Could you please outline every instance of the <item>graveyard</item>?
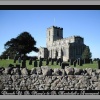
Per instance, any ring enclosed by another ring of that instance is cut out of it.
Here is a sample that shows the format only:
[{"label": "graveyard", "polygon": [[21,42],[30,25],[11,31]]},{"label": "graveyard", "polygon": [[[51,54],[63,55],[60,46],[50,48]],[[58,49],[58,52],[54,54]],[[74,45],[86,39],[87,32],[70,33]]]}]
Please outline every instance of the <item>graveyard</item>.
[{"label": "graveyard", "polygon": [[[13,59],[8,59],[10,60],[6,59],[7,60],[3,59],[1,60],[0,61],[0,67],[8,67],[9,64],[13,64],[15,66],[17,64],[19,64],[21,67],[21,63],[18,62],[18,59],[15,64]],[[98,65],[97,61],[93,61],[93,64],[89,63],[88,64],[84,64],[81,66],[80,67],[77,63],[76,65],[76,68],[82,68],[83,69],[87,68],[98,69]],[[29,60],[26,60],[26,66],[30,71],[33,67],[34,69],[34,61],[32,61],[32,65],[29,64]],[[51,64],[51,61],[48,65],[49,67],[54,69],[55,68],[60,68],[61,67],[59,63],[58,66],[55,61],[54,64]],[[48,66],[46,64],[46,61],[42,61],[42,65],[44,66]],[[70,65],[70,66],[74,68],[74,65]],[[37,61],[39,65],[39,60],[37,60]],[[67,63],[69,63],[68,61]],[[38,68],[38,65],[37,66]]]}]

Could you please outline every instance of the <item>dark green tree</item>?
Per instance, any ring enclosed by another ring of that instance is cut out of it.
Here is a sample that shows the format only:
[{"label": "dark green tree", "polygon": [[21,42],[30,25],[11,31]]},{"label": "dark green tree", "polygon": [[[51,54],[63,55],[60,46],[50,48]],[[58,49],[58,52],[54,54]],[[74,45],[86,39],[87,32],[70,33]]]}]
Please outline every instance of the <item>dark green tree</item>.
[{"label": "dark green tree", "polygon": [[15,53],[16,55],[16,51],[12,50],[10,49],[12,48],[10,48],[6,49],[6,50],[2,52],[1,56],[4,60],[5,57],[6,59],[8,55],[9,56],[11,60],[12,58],[13,60]]},{"label": "dark green tree", "polygon": [[89,46],[86,46],[83,53],[82,54],[82,59],[90,59],[92,56],[92,52],[91,54]]},{"label": "dark green tree", "polygon": [[5,49],[8,50],[9,49],[11,51],[15,51],[17,55],[18,54],[21,55],[22,53],[25,57],[26,54],[31,52],[32,51],[38,52],[39,50],[36,46],[35,48],[36,42],[33,37],[32,37],[30,33],[26,32],[24,32],[20,34],[15,38],[10,39],[10,41],[7,41],[4,46],[5,46]]}]

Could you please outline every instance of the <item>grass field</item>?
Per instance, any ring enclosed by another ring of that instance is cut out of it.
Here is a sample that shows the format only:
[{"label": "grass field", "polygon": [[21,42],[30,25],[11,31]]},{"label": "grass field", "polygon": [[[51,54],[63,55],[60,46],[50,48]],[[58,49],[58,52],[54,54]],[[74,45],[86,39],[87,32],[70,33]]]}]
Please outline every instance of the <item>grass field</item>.
[{"label": "grass field", "polygon": [[[13,64],[15,66],[17,64],[19,64],[22,65],[19,63],[18,62],[17,60],[16,63],[13,63],[13,60],[11,59],[9,60],[0,60],[0,67],[6,67],[10,64]],[[85,64],[82,66],[80,66],[76,65],[77,68],[83,68],[81,69],[90,68],[97,69],[97,65],[98,67],[97,62],[93,62],[93,64]],[[28,69],[32,69],[34,67],[34,63],[31,64],[33,65],[29,65],[29,61],[27,59],[26,64],[26,65]],[[57,66],[55,61],[53,66],[52,64],[51,66],[51,61],[48,66],[49,66],[54,69],[55,68],[60,68],[60,66],[58,64]],[[44,61],[43,60],[43,65],[46,66],[46,62]],[[71,67],[74,67],[72,64]]]}]

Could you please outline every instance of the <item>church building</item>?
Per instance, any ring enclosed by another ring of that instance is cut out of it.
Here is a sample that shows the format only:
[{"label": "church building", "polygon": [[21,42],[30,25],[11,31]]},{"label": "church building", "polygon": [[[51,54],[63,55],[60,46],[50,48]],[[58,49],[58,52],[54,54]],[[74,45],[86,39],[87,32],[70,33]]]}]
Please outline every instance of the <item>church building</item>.
[{"label": "church building", "polygon": [[70,59],[77,59],[82,57],[82,54],[86,46],[84,43],[84,38],[83,38],[80,36],[72,36],[65,38],[63,38],[63,28],[55,26],[50,26],[52,27],[47,28],[46,35],[46,47],[40,47],[39,50],[38,55],[38,59],[42,58],[47,59],[47,58],[50,59],[48,58],[54,59],[58,59],[60,58],[64,61],[68,61]]}]

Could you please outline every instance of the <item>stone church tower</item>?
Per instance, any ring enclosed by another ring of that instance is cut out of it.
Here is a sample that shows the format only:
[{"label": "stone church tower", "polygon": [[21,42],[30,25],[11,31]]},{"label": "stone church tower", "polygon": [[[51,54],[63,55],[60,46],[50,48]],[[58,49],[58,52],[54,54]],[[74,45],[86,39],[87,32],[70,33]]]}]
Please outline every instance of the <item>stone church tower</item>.
[{"label": "stone church tower", "polygon": [[53,27],[47,28],[47,31],[46,36],[47,34],[46,39],[46,44],[47,48],[48,48],[52,46],[54,41],[61,39],[63,39],[63,28],[57,27],[51,26]]},{"label": "stone church tower", "polygon": [[43,58],[47,59],[48,58],[57,59],[61,58],[63,61],[68,61],[70,59],[74,59],[81,58],[83,52],[85,47],[87,46],[84,44],[84,39],[82,37],[78,36],[72,36],[67,38],[63,38],[63,28],[55,26],[50,26],[52,27],[47,28],[46,35],[46,48],[42,47],[39,49],[38,58],[39,60],[39,58]]}]

